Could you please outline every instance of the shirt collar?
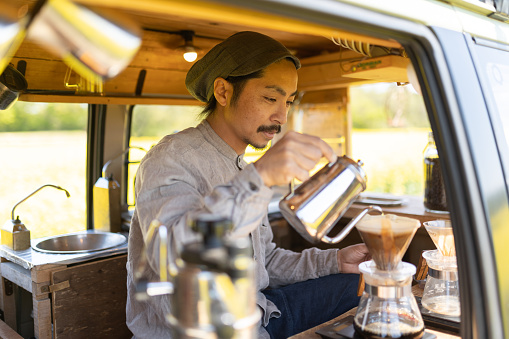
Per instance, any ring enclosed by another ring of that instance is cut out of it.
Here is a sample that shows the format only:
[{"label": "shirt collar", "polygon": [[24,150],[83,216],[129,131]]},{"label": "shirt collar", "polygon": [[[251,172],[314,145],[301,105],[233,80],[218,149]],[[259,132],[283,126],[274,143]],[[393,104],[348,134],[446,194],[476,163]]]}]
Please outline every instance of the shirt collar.
[{"label": "shirt collar", "polygon": [[235,162],[239,169],[243,169],[247,164],[243,159],[244,153],[238,156],[234,149],[230,146],[215,132],[207,121],[203,120],[197,127],[197,128],[203,135],[206,141],[212,145],[222,154],[229,159]]}]

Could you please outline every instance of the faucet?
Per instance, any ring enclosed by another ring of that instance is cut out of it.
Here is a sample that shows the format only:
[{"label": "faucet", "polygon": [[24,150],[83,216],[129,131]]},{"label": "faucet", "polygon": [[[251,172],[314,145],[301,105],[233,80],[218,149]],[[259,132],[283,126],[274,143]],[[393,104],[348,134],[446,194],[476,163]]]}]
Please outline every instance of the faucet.
[{"label": "faucet", "polygon": [[49,187],[53,187],[57,189],[65,191],[67,198],[71,197],[70,196],[70,193],[65,189],[59,186],[48,184],[47,184],[40,187],[36,190],[17,203],[13,208],[11,214],[11,218],[14,223],[17,224],[21,223],[20,219],[19,221],[19,216],[16,216],[16,219],[14,219],[14,212],[16,207],[25,201],[43,188],[49,186]]},{"label": "faucet", "polygon": [[15,212],[15,208],[23,202],[43,188],[49,186],[66,192],[67,197],[71,197],[68,191],[58,186],[47,184],[40,187],[36,190],[17,203],[13,208],[11,214],[11,220],[8,220],[0,230],[1,235],[0,239],[0,243],[16,251],[20,250],[24,250],[30,247],[30,232],[20,220],[18,215],[14,220]]},{"label": "faucet", "polygon": [[132,149],[138,149],[145,152],[146,153],[147,152],[144,148],[136,146],[129,146],[124,151],[117,155],[113,158],[108,161],[103,165],[102,172],[102,176],[103,178],[108,178],[106,179],[111,180],[113,179],[113,175],[111,174],[107,177],[107,169],[112,162],[116,160],[122,156],[124,156]]}]

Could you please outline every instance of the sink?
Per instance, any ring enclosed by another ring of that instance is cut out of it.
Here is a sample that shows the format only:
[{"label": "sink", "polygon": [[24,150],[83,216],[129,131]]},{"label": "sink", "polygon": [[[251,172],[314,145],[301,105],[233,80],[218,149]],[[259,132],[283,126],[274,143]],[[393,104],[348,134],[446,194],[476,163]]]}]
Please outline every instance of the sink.
[{"label": "sink", "polygon": [[81,232],[72,233],[38,239],[31,245],[33,249],[40,252],[56,254],[64,254],[85,253],[99,251],[117,247],[125,243],[127,239],[124,235],[117,233],[93,231],[85,231]]}]

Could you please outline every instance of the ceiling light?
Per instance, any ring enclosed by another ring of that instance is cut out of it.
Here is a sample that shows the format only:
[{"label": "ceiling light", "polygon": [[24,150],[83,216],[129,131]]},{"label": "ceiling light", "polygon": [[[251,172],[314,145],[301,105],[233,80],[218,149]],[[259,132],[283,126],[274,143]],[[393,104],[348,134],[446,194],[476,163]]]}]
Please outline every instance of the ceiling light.
[{"label": "ceiling light", "polygon": [[193,62],[197,59],[198,53],[199,48],[198,48],[193,45],[193,41],[194,31],[186,30],[182,31],[181,32],[181,33],[185,41],[184,45],[180,47],[179,46],[179,50],[182,50],[184,59],[188,62]]}]

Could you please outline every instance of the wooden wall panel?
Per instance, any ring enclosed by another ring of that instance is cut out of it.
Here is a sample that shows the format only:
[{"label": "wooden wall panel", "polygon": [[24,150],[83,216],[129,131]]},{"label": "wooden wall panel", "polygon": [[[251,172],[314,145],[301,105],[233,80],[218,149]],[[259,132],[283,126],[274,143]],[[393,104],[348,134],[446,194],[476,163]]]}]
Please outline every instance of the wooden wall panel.
[{"label": "wooden wall panel", "polygon": [[347,104],[348,100],[348,93],[347,89],[334,89],[334,90],[311,92],[306,92],[303,96],[301,102],[293,107],[287,123],[284,127],[285,130],[294,130],[298,132],[319,136],[330,144],[338,155],[349,154],[351,151],[351,143],[349,115]]},{"label": "wooden wall panel", "polygon": [[[172,95],[183,96],[187,99],[192,99],[185,86],[185,77],[192,64],[184,61],[181,51],[175,49],[184,43],[181,35],[165,33],[145,31],[143,35],[144,39],[141,47],[129,66],[115,78],[105,81],[103,85],[103,96],[107,97],[126,96],[134,96],[140,71],[145,70],[146,74],[142,94],[164,98]],[[24,60],[27,64],[25,77],[28,83],[28,89],[27,94],[32,94],[30,98],[34,99],[33,94],[53,95],[72,94],[76,92],[75,88],[66,87],[65,83],[68,66],[50,51],[26,40],[20,47],[11,62],[16,67],[19,61]],[[203,48],[200,53],[204,53],[217,42],[213,40],[197,38],[195,43]],[[73,71],[69,79],[69,84],[76,84],[80,82],[80,76]],[[77,94],[82,95],[98,94],[80,90]],[[21,99],[29,97],[25,95]]]}]

